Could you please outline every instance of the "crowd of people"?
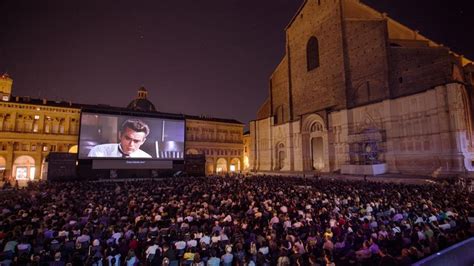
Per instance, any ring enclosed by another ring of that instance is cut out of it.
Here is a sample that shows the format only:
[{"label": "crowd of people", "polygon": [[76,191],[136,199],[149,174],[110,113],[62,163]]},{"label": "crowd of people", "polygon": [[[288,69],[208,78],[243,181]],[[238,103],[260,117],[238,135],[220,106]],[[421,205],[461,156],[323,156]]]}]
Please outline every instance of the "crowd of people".
[{"label": "crowd of people", "polygon": [[433,184],[413,185],[359,181],[267,176],[176,178],[120,182],[91,182],[33,183],[22,189],[4,189],[0,194],[0,265],[238,265],[408,265],[471,236],[472,232],[468,218],[473,216],[473,194],[459,186]]}]

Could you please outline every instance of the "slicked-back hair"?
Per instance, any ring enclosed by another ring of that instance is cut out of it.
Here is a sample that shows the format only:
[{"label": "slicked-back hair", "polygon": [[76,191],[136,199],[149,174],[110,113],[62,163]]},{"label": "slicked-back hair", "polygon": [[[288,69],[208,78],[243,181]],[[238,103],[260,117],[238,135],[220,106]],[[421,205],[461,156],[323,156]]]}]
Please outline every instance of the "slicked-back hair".
[{"label": "slicked-back hair", "polygon": [[136,119],[127,119],[122,123],[120,131],[121,134],[124,134],[126,128],[132,129],[134,131],[139,132],[143,132],[145,133],[145,137],[149,135],[150,131],[149,127],[147,124],[140,120]]}]

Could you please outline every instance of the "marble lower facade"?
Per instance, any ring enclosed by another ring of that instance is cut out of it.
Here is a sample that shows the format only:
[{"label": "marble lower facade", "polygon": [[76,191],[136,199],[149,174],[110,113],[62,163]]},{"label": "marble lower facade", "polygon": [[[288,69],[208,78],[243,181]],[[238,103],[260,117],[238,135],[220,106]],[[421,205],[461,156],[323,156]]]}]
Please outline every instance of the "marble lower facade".
[{"label": "marble lower facade", "polygon": [[331,172],[342,171],[353,165],[385,165],[382,172],[431,175],[456,174],[474,171],[470,105],[465,86],[457,82],[435,87],[424,92],[394,99],[389,99],[356,108],[325,112],[325,116],[319,111],[301,116],[297,120],[274,126],[273,117],[250,122],[250,148],[249,169],[256,172],[275,171],[305,172],[310,171]]}]

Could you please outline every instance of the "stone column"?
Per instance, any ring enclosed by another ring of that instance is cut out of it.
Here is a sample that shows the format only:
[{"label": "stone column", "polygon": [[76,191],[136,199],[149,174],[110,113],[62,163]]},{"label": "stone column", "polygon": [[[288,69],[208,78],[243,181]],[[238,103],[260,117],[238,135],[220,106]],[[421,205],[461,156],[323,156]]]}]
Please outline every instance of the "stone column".
[{"label": "stone column", "polygon": [[12,181],[14,182],[13,177],[12,179],[13,173],[13,165],[14,161],[13,152],[13,142],[8,142],[7,145],[7,152],[5,160],[6,160],[5,170],[5,174],[4,175],[6,180],[9,180],[11,184],[13,184]]}]

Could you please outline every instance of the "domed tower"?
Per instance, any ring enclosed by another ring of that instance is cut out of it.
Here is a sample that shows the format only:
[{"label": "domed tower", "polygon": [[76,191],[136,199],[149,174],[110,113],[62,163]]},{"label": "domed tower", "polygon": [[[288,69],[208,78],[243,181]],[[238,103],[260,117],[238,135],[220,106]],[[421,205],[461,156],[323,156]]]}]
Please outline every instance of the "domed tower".
[{"label": "domed tower", "polygon": [[10,99],[13,81],[6,72],[5,74],[4,74],[0,76],[0,96],[2,101],[9,101]]},{"label": "domed tower", "polygon": [[148,94],[147,90],[143,87],[138,88],[138,93],[137,98],[130,102],[127,107],[129,109],[137,111],[156,112],[156,109],[153,103],[147,99]]}]

